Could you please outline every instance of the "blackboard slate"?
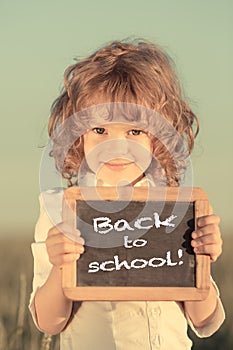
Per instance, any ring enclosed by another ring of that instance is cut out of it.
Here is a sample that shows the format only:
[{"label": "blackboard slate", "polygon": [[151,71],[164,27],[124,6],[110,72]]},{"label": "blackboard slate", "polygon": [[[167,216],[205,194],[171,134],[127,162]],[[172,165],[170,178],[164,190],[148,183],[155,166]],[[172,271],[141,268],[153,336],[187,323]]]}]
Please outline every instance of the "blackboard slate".
[{"label": "blackboard slate", "polygon": [[[85,241],[85,252],[81,256],[79,260],[62,266],[62,286],[64,294],[70,300],[85,301],[121,300],[136,301],[175,300],[179,301],[190,300],[202,300],[206,298],[209,292],[210,284],[210,260],[208,255],[195,255],[190,245],[191,233],[196,226],[196,219],[209,213],[209,206],[208,197],[203,189],[190,187],[158,187],[154,188],[136,187],[125,188],[95,187],[74,187],[65,190],[64,194],[62,215],[64,221],[74,228],[74,234],[79,236],[79,229]],[[104,221],[106,217],[116,230],[110,230],[107,234],[105,226],[97,225],[93,226],[93,218]],[[142,247],[126,248],[123,243],[125,235],[134,244],[140,242],[147,243]],[[162,221],[169,219],[165,223],[172,223],[175,227],[164,227]],[[123,261],[129,265],[129,270],[119,266]],[[127,229],[119,233],[121,223]],[[156,214],[152,217],[153,213],[158,213],[160,228],[156,219]],[[141,229],[153,223],[153,228]],[[102,271],[106,266],[113,271]],[[155,267],[158,262],[162,262],[160,266]],[[143,264],[141,269],[135,268]],[[140,229],[136,228],[136,221]],[[96,267],[99,272],[94,272]],[[175,263],[174,267],[169,263]]]},{"label": "blackboard slate", "polygon": [[[170,202],[147,202],[133,201],[125,205],[121,202],[109,201],[105,201],[101,203],[102,211],[94,209],[96,206],[94,201],[83,201],[79,200],[76,202],[77,220],[77,227],[80,231],[86,242],[85,252],[77,262],[77,267],[76,284],[79,286],[121,286],[170,287],[195,287],[196,280],[195,269],[195,258],[190,243],[190,237],[191,233],[194,229],[194,216],[195,204],[182,202],[178,203]],[[110,218],[112,223],[122,218],[127,219],[128,222],[134,221],[143,211],[143,216],[153,217],[153,212],[158,212],[161,221],[172,215],[176,215],[178,219],[174,219],[175,224],[185,210],[185,215],[181,222],[177,224],[172,232],[167,232],[165,225],[158,228],[154,226],[148,230],[138,230],[134,228],[134,231],[127,230],[120,232],[113,231],[104,235],[93,231],[93,218],[105,216]],[[144,260],[148,261],[154,257],[166,259],[166,252],[171,251],[171,261],[178,264],[174,266],[168,266],[165,264],[160,267],[131,268],[128,270],[123,267],[119,270],[108,271],[88,272],[89,264],[94,261],[101,263],[105,261],[113,261],[113,256],[118,256],[121,263],[125,259],[129,264],[135,259],[144,259],[137,264],[143,264]],[[143,247],[137,247],[127,248],[123,246],[124,236],[128,236],[130,241],[140,238],[146,240],[147,244]],[[178,258],[178,249],[182,249],[182,257]],[[112,243],[117,246],[109,247]],[[119,206],[124,208],[119,211]],[[183,263],[179,265],[182,260]]]}]

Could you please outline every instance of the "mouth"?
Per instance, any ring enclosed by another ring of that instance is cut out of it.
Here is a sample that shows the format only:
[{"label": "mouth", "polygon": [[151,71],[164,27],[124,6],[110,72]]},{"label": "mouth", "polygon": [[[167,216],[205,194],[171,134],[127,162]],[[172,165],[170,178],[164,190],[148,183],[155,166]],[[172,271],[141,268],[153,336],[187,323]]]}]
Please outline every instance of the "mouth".
[{"label": "mouth", "polygon": [[118,160],[120,161],[109,162],[105,162],[104,165],[108,168],[114,171],[121,171],[127,168],[133,164],[135,163],[131,161],[122,161]]}]

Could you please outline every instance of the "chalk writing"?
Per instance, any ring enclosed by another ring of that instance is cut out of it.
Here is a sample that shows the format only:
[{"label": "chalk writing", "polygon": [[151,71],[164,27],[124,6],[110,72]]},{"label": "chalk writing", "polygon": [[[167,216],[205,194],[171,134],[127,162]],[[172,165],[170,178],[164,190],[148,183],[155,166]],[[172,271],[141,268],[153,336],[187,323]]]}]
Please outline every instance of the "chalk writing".
[{"label": "chalk writing", "polygon": [[[158,213],[154,212],[152,217],[144,217],[138,218],[134,223],[130,223],[135,227],[131,227],[128,221],[124,219],[120,219],[118,220],[113,224],[111,219],[108,217],[101,217],[93,218],[93,227],[94,231],[99,233],[102,234],[106,234],[113,230],[119,232],[127,230],[129,231],[133,231],[136,229],[134,228],[141,230],[147,230],[155,226],[156,228],[160,228],[162,226],[173,227],[176,225],[175,224],[171,222],[178,216],[173,215],[169,216],[166,220],[161,221]],[[145,222],[149,222],[146,225]]]},{"label": "chalk writing", "polygon": [[124,236],[124,247],[127,248],[138,247],[142,247],[146,245],[147,244],[147,240],[143,239],[137,239],[133,241],[134,240],[130,240],[129,241],[128,236]]},{"label": "chalk writing", "polygon": [[[119,256],[115,255],[112,260],[105,261],[100,263],[100,262],[95,261],[90,263],[88,273],[95,273],[101,270],[106,272],[107,271],[111,271],[115,270],[118,271],[122,269],[123,268],[128,270],[133,269],[142,269],[148,266],[148,267],[157,268],[164,266],[164,265],[173,267],[174,266],[183,264],[183,260],[177,261],[172,261],[172,255],[171,251],[167,251],[165,255],[165,257],[152,257],[148,260],[140,258],[135,259],[130,262],[126,260],[124,260],[120,261]],[[181,258],[183,253],[181,248],[179,249],[175,255],[177,255],[179,259],[180,258]]]},{"label": "chalk writing", "polygon": [[[113,230],[119,232],[127,230],[130,231],[134,231],[135,228],[141,230],[149,230],[154,226],[158,229],[162,226],[167,226],[174,227],[175,225],[172,221],[178,216],[172,215],[165,219],[161,221],[158,213],[154,211],[152,217],[144,217],[138,218],[134,223],[130,223],[135,227],[130,226],[129,222],[124,219],[119,219],[113,224],[111,219],[108,217],[101,217],[93,218],[93,227],[94,231],[100,234],[106,234]],[[165,257],[152,257],[148,260],[137,258],[129,262],[126,260],[120,261],[118,255],[114,255],[113,260],[104,261],[100,263],[101,262],[94,261],[89,263],[89,268],[88,273],[95,273],[100,270],[105,271],[111,271],[115,270],[118,271],[124,268],[128,270],[132,268],[137,269],[142,269],[148,266],[154,268],[161,267],[165,265],[170,266],[174,266],[183,264],[182,260],[172,262],[171,251],[167,251]],[[147,244],[147,240],[143,239],[129,240],[129,236],[124,236],[124,247],[128,249],[135,247],[140,248],[144,247]],[[176,254],[180,260],[182,256],[182,249],[179,249]]]}]

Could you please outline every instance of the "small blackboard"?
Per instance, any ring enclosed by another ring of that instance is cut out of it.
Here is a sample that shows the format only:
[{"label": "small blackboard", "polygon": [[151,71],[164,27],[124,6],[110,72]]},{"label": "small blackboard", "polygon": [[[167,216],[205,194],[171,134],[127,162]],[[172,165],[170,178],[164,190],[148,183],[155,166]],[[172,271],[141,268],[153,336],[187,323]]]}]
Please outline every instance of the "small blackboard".
[{"label": "small blackboard", "polygon": [[196,225],[196,218],[208,214],[209,209],[208,198],[203,190],[196,188],[165,188],[123,187],[118,189],[106,187],[84,188],[72,187],[65,191],[64,220],[79,229],[85,241],[85,252],[77,262],[63,267],[63,286],[65,295],[72,300],[202,300],[207,296],[209,285],[210,265],[208,256],[194,254],[190,244],[192,232]]}]

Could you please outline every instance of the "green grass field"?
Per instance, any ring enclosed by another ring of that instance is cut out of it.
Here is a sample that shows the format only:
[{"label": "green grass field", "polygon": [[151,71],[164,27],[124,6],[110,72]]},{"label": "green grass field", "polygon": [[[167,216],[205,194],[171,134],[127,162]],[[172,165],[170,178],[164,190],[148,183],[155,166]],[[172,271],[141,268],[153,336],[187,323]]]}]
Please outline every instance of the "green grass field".
[{"label": "green grass field", "polygon": [[[17,238],[13,239],[2,239],[0,242],[0,252],[1,264],[0,268],[1,286],[0,311],[0,350],[59,350],[59,337],[49,337],[37,331],[32,321],[27,307],[31,288],[32,272],[33,263],[31,254],[30,245],[32,239],[28,238]],[[199,339],[190,332],[190,335],[194,342],[193,350],[223,350],[233,350],[233,311],[232,307],[233,301],[232,289],[233,285],[233,276],[232,269],[233,255],[231,250],[233,245],[233,238],[229,235],[224,235],[224,251],[217,263],[212,265],[212,274],[220,289],[222,298],[226,311],[226,321],[219,331],[209,338],[205,339]]]}]

